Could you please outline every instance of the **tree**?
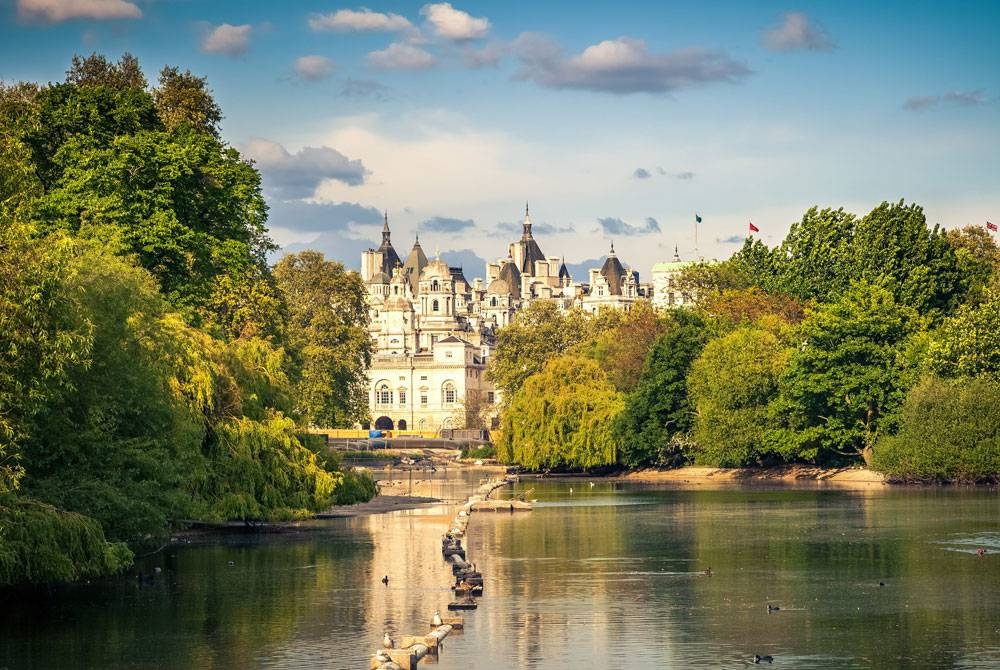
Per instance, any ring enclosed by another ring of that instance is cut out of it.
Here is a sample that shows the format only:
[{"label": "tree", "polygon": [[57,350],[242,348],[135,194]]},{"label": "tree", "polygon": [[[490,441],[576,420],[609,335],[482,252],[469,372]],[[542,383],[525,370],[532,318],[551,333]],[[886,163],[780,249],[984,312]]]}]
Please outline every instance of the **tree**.
[{"label": "tree", "polygon": [[508,403],[531,375],[540,371],[550,359],[569,352],[571,348],[587,341],[607,323],[606,319],[617,318],[618,315],[603,316],[598,319],[591,319],[578,310],[562,313],[557,304],[547,301],[535,301],[516,315],[513,322],[498,332],[496,348],[487,373],[494,386],[502,390],[503,403]]},{"label": "tree", "polygon": [[365,290],[358,275],[346,271],[342,264],[325,260],[321,253],[312,250],[284,256],[275,268],[276,281],[288,306],[287,336],[291,352],[297,409],[310,424],[327,427],[351,426],[368,418],[368,401],[367,370],[371,363],[373,347],[367,328],[369,319]]},{"label": "tree", "polygon": [[158,117],[168,132],[186,126],[194,130],[219,138],[219,124],[223,118],[221,110],[214,100],[208,87],[206,78],[193,75],[190,71],[180,72],[178,68],[166,66],[161,71],[158,87],[152,93]]},{"label": "tree", "polygon": [[1000,397],[1000,384],[994,379],[983,378],[946,380],[930,375],[909,391],[900,412],[899,429],[895,435],[881,437],[873,454],[872,467],[894,478],[904,479],[970,482],[985,480],[995,481],[1000,473],[1000,414],[996,410]]},{"label": "tree", "polygon": [[798,341],[781,381],[782,415],[788,423],[798,456],[810,460],[862,455],[868,461],[884,420],[898,408],[908,387],[905,363],[905,347],[909,337],[921,328],[921,320],[912,308],[897,303],[888,289],[864,281],[854,285],[836,302],[818,306],[807,314],[797,335]]},{"label": "tree", "polygon": [[927,364],[930,370],[941,376],[949,378],[987,376],[1000,381],[1000,291],[987,290],[980,304],[965,304],[951,317],[945,320],[930,339],[927,350]]},{"label": "tree", "polygon": [[559,356],[546,363],[542,371],[528,378],[521,389],[516,393],[503,417],[501,434],[497,444],[497,454],[501,461],[519,463],[531,469],[561,468],[590,468],[610,465],[616,463],[619,444],[614,432],[614,420],[624,407],[624,400],[595,361],[574,356]]},{"label": "tree", "polygon": [[708,333],[698,312],[681,309],[670,313],[664,333],[658,337],[648,352],[640,378],[633,392],[626,397],[625,409],[619,416],[615,428],[618,440],[621,445],[620,460],[625,466],[634,467],[647,464],[660,465],[675,464],[680,455],[671,443],[674,437],[685,434],[690,427],[692,412],[688,399],[687,378],[692,363],[698,357],[708,338]]},{"label": "tree", "polygon": [[632,391],[639,381],[647,355],[652,345],[665,330],[664,320],[655,312],[648,301],[636,302],[629,311],[620,314],[617,324],[599,332],[593,340],[581,344],[582,352],[599,362],[611,381],[619,391],[626,393]]},{"label": "tree", "polygon": [[967,301],[975,303],[984,299],[984,294],[1000,263],[1000,249],[989,232],[981,226],[967,226],[960,229],[949,229],[946,233],[946,239],[955,252],[958,268],[968,285]]},{"label": "tree", "polygon": [[696,462],[731,467],[759,464],[773,454],[780,453],[783,434],[775,425],[773,406],[778,394],[779,380],[788,365],[789,350],[775,333],[757,327],[743,326],[707,344],[692,365],[687,384],[691,404],[695,413],[692,434],[696,445],[695,454]]}]

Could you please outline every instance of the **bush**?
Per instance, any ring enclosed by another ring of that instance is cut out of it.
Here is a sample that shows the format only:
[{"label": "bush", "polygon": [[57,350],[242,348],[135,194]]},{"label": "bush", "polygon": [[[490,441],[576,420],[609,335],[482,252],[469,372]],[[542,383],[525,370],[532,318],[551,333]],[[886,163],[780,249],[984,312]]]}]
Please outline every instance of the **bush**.
[{"label": "bush", "polygon": [[473,446],[467,443],[462,446],[460,456],[462,459],[483,460],[496,458],[496,448],[492,445],[487,445]]},{"label": "bush", "polygon": [[900,413],[898,434],[881,439],[874,450],[872,467],[894,478],[908,480],[971,482],[996,479],[1000,473],[1000,413],[995,409],[1000,399],[1000,383],[986,378],[947,380],[928,376],[909,392]]}]

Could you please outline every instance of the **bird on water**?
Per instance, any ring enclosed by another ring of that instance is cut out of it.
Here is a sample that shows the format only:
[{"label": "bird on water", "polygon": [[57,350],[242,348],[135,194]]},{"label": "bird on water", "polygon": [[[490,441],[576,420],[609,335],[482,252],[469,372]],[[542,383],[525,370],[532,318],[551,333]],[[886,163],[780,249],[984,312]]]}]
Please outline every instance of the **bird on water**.
[{"label": "bird on water", "polygon": [[382,583],[387,586],[389,582],[389,579],[388,575],[385,575],[381,580]]},{"label": "bird on water", "polygon": [[766,663],[772,663],[774,658],[770,655],[766,655],[762,656],[755,653],[753,663],[755,664]]},{"label": "bird on water", "polygon": [[986,553],[987,553],[985,548],[981,547],[977,549],[976,553],[979,558],[981,558],[985,557]]},{"label": "bird on water", "polygon": [[390,637],[387,631],[385,631],[383,639],[383,647],[387,649],[392,649],[394,646],[393,640]]},{"label": "bird on water", "polygon": [[780,607],[768,604],[767,609],[768,613],[779,611],[780,611]]},{"label": "bird on water", "polygon": [[440,616],[439,611],[435,611],[431,623],[432,626],[437,627],[442,626],[443,622]]}]

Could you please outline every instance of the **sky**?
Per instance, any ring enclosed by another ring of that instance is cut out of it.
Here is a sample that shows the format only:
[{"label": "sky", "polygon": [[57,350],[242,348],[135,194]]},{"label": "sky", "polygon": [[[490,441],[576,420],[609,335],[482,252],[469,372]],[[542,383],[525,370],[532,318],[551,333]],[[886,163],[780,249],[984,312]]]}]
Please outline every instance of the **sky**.
[{"label": "sky", "polygon": [[165,64],[205,77],[224,113],[223,136],[261,169],[272,238],[287,251],[315,248],[357,269],[362,249],[378,246],[383,216],[388,215],[394,246],[404,258],[417,234],[427,253],[465,267],[468,279],[485,275],[484,263],[506,256],[507,244],[518,239],[527,202],[542,251],[583,269],[603,258],[613,244],[619,258],[648,281],[652,264],[673,258],[727,258],[742,245],[751,220],[771,246],[813,205],[865,213],[884,200],[922,204],[929,223],[951,228],[1000,220],[1000,1],[690,2],[379,2],[135,0],[0,0],[0,80],[61,81],[74,54],[101,53],[115,60],[127,51],[138,57],[151,83]]}]

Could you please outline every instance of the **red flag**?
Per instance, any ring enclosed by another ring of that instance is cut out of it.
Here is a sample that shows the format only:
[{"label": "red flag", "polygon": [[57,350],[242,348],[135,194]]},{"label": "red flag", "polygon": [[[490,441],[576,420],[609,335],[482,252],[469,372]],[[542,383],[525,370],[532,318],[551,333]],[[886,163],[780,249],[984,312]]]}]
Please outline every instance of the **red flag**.
[{"label": "red flag", "polygon": [[993,231],[994,232],[998,231],[998,225],[986,220],[986,226],[989,231]]},{"label": "red flag", "polygon": [[754,225],[751,220],[751,222],[749,222],[749,229],[751,233],[758,233],[760,232],[758,227]]}]

